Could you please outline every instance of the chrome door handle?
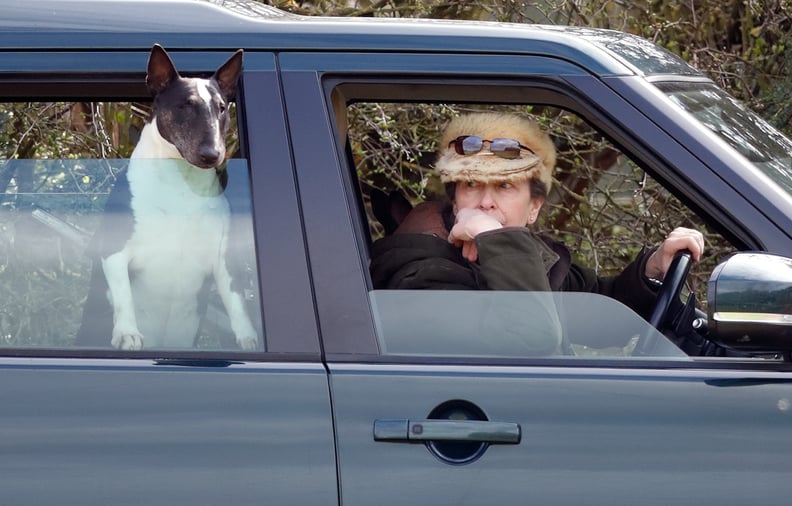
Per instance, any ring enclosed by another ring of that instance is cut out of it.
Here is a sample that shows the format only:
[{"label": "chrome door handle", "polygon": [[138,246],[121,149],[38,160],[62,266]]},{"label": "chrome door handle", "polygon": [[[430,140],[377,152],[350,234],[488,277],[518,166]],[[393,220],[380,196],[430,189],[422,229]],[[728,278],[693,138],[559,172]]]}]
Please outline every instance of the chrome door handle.
[{"label": "chrome door handle", "polygon": [[521,440],[521,429],[518,423],[464,420],[427,419],[417,420],[399,419],[401,420],[374,420],[374,441],[409,442],[445,441],[478,442],[496,444],[519,444]]}]

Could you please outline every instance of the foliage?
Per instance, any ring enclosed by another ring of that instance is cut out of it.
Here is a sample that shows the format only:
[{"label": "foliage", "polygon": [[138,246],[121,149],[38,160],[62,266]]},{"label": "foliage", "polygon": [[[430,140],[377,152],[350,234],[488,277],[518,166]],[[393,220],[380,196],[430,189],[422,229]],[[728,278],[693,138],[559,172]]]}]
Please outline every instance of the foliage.
[{"label": "foliage", "polygon": [[0,301],[0,345],[25,346],[65,346],[77,330],[88,287],[90,261],[85,253],[91,231],[96,224],[106,197],[122,164],[110,160],[128,157],[134,145],[134,133],[142,122],[140,107],[127,103],[42,102],[38,103],[7,103],[0,105],[0,183],[4,189],[0,205]]}]

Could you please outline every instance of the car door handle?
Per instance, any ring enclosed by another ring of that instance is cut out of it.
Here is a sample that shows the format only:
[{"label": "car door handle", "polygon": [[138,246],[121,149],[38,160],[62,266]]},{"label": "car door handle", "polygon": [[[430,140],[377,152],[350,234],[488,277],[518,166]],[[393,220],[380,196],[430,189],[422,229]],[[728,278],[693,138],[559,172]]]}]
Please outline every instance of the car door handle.
[{"label": "car door handle", "polygon": [[417,420],[397,419],[399,420],[374,420],[374,441],[404,442],[450,441],[471,442],[478,442],[494,444],[519,444],[521,440],[521,429],[518,423],[464,420],[427,419]]}]

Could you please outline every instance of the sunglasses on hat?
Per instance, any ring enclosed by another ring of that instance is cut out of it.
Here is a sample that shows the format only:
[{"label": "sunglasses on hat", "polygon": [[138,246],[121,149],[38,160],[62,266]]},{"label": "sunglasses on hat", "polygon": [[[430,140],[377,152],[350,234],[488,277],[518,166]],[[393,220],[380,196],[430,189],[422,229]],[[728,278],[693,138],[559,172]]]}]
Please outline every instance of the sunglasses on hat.
[{"label": "sunglasses on hat", "polygon": [[515,159],[520,158],[521,149],[535,155],[535,152],[530,148],[519,143],[517,140],[505,138],[496,138],[489,140],[477,136],[467,135],[462,135],[448,143],[448,148],[453,145],[456,153],[462,155],[472,155],[481,152],[485,143],[489,143],[489,151],[499,157],[506,159]]}]

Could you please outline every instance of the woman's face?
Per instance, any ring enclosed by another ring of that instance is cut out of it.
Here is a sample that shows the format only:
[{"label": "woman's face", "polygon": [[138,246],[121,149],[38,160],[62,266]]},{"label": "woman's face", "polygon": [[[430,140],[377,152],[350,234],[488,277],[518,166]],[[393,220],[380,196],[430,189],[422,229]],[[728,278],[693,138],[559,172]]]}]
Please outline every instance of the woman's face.
[{"label": "woman's face", "polygon": [[480,210],[496,219],[504,226],[524,226],[536,222],[539,210],[544,202],[544,198],[532,198],[530,181],[511,182],[507,181],[484,183],[470,181],[456,183],[454,212],[467,208]]}]

